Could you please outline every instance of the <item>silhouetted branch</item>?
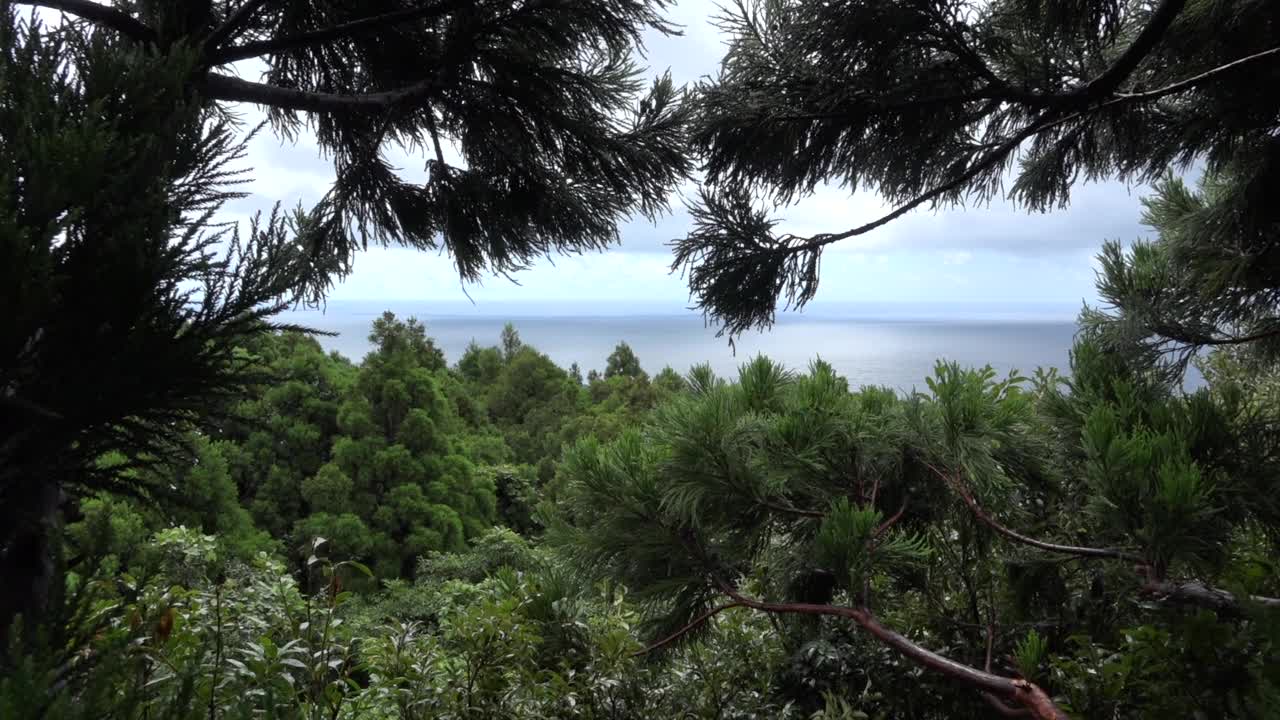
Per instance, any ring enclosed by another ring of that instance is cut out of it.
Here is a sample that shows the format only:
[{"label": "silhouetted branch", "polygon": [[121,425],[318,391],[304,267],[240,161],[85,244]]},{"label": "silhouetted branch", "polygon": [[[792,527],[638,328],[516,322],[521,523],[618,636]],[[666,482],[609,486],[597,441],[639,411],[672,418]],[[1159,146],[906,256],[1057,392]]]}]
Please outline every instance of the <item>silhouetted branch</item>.
[{"label": "silhouetted branch", "polygon": [[126,13],[111,6],[88,0],[17,0],[18,4],[24,4],[57,10],[117,31],[129,38],[139,42],[150,42],[156,39],[155,31]]},{"label": "silhouetted branch", "polygon": [[204,47],[208,50],[213,50],[226,41],[235,36],[251,18],[254,13],[271,0],[247,0],[228,17],[226,21],[214,30],[204,41]]},{"label": "silhouetted branch", "polygon": [[217,73],[208,73],[203,80],[203,94],[211,99],[252,103],[282,109],[315,112],[347,112],[352,111],[379,112],[404,102],[424,97],[432,92],[438,85],[433,79],[410,85],[398,90],[352,95],[312,92],[280,87],[248,81]]},{"label": "silhouetted branch", "polygon": [[375,15],[317,30],[281,38],[252,42],[223,49],[212,54],[210,59],[213,64],[225,64],[270,54],[277,54],[306,48],[387,26],[395,23],[441,16],[472,4],[475,0],[444,0],[440,2]]}]

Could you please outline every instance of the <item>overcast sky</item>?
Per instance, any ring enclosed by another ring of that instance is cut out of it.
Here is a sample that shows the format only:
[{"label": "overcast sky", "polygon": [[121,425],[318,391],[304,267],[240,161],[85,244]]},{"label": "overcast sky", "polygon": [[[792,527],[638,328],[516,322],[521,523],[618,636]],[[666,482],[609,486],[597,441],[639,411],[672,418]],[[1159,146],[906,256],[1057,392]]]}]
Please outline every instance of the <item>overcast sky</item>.
[{"label": "overcast sky", "polygon": [[[1138,221],[1140,189],[1111,183],[1076,186],[1069,210],[1037,215],[999,202],[987,207],[913,213],[865,236],[836,245],[823,258],[821,285],[816,305],[837,302],[915,302],[1077,303],[1094,298],[1094,254],[1104,239],[1134,240],[1149,233]],[[517,276],[520,286],[498,277],[465,288],[475,302],[608,300],[679,304],[687,300],[687,288],[678,274],[669,273],[670,251],[665,243],[684,234],[689,222],[678,195],[672,199],[673,212],[654,225],[640,218],[621,227],[622,246],[607,253],[545,261]],[[466,300],[449,256],[402,249],[377,249],[358,255],[354,273],[334,289],[330,300]],[[333,170],[308,136],[288,145],[268,131],[255,138],[249,160],[254,169],[253,197],[228,209],[240,217],[276,202],[312,204],[330,185]],[[650,32],[647,61],[654,75],[669,68],[678,83],[689,83],[714,72],[722,52],[721,38],[709,21],[716,5],[706,0],[685,0],[671,10],[671,18],[685,27],[683,37],[664,37]],[[876,195],[825,188],[799,204],[779,211],[783,230],[804,234],[843,230],[879,216],[886,208]],[[408,177],[421,176],[424,157],[390,154]]]}]

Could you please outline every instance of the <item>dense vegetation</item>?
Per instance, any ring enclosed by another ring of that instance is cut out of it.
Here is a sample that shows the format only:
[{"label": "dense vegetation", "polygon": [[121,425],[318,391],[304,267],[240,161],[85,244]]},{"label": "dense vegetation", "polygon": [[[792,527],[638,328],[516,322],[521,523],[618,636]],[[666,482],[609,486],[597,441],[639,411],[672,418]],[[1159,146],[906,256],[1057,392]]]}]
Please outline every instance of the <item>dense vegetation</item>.
[{"label": "dense vegetation", "polygon": [[[730,42],[720,73],[683,95],[661,77],[645,95],[631,54],[644,30],[669,31],[657,0],[550,0],[525,3],[308,0],[183,3],[0,0],[0,650],[0,718],[652,718],[1274,717],[1280,707],[1280,404],[1277,204],[1280,8],[1267,0],[927,0],[740,2],[721,17]],[[371,352],[358,363],[326,353],[306,331],[271,321],[291,301],[317,301],[367,241],[447,248],[464,278],[518,270],[542,252],[604,249],[623,216],[661,212],[670,189],[701,167],[693,230],[674,247],[698,304],[730,334],[771,322],[779,298],[802,305],[815,295],[822,248],[875,229],[917,206],[993,197],[1015,161],[1011,198],[1038,211],[1065,202],[1077,176],[1157,181],[1145,207],[1152,240],[1101,248],[1100,307],[1085,309],[1069,368],[1006,378],[940,361],[918,393],[853,387],[821,361],[802,371],[755,357],[728,379],[700,367],[649,376],[625,342],[596,369],[561,368],[508,327],[496,341],[447,359],[418,321],[385,315],[370,327]],[[244,228],[219,225],[216,215],[238,192],[248,132],[232,113],[236,101],[266,106],[274,132],[312,128],[334,162],[338,180],[318,207],[261,215]],[[830,181],[875,188],[898,209],[861,227],[807,237],[779,234],[760,201],[788,202]],[[379,155],[393,142],[426,151],[428,180],[415,186]],[[60,9],[81,20],[44,26],[15,5]],[[233,62],[258,58],[266,69],[260,83],[239,78]],[[1179,380],[1192,361],[1207,381],[1192,393]],[[461,166],[446,163],[442,142],[461,150]],[[1168,174],[1195,165],[1198,184]]]}]

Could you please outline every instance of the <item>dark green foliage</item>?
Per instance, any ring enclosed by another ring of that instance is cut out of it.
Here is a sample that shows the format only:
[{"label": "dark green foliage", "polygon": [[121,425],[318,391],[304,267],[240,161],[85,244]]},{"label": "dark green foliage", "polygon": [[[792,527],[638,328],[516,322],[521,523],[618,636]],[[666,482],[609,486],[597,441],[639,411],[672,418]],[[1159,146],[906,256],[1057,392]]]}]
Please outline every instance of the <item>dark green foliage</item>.
[{"label": "dark green foliage", "polygon": [[615,377],[643,378],[647,379],[647,374],[643,371],[638,358],[628,344],[621,341],[607,359],[604,375],[605,380]]}]

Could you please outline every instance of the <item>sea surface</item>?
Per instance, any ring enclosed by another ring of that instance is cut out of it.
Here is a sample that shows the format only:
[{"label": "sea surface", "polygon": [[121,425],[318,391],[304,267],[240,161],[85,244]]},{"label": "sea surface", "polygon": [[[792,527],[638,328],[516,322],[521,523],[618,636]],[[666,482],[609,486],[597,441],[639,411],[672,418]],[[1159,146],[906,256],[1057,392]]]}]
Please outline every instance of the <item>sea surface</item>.
[{"label": "sea surface", "polygon": [[385,310],[420,319],[452,364],[473,340],[482,345],[496,345],[505,322],[514,323],[522,340],[543,352],[565,368],[576,361],[584,372],[604,368],[607,357],[619,341],[628,342],[651,375],[669,365],[682,373],[695,364],[706,362],[721,376],[734,377],[740,364],[761,353],[793,369],[804,370],[815,357],[830,363],[854,385],[883,385],[904,391],[923,387],[937,359],[956,361],[965,366],[991,366],[1002,375],[1014,370],[1027,375],[1039,367],[1066,369],[1076,326],[1073,318],[1079,307],[967,305],[832,305],[815,307],[803,313],[783,313],[770,331],[746,334],[731,344],[696,313],[679,307],[600,304],[513,303],[473,305],[422,302],[334,301],[322,310],[295,310],[279,319],[336,334],[317,338],[324,347],[358,362],[371,349],[367,338],[371,322]]}]

